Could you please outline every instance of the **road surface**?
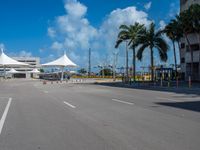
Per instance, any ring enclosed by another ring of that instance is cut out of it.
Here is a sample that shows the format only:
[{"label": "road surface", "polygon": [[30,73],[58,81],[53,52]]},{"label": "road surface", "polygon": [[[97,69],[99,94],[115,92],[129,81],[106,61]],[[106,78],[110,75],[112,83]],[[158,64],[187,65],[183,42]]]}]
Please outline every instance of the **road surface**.
[{"label": "road surface", "polygon": [[188,94],[172,92],[162,92],[149,90],[120,88],[89,84],[69,84],[65,83],[59,84],[56,83],[43,85],[41,81],[9,80],[0,82],[0,150],[35,150],[39,149],[44,150],[199,150],[200,137],[200,95],[196,94]]}]

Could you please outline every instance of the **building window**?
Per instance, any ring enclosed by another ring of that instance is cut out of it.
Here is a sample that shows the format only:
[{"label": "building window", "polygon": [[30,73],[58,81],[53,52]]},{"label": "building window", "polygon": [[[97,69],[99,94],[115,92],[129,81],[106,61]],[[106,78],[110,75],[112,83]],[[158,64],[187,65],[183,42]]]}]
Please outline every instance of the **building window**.
[{"label": "building window", "polygon": [[185,58],[181,58],[181,63],[185,63]]},{"label": "building window", "polygon": [[[191,48],[193,51],[196,51],[200,50],[199,45],[200,44],[193,44],[192,43]],[[188,44],[186,47],[186,51],[190,52],[188,51],[190,51]]]}]

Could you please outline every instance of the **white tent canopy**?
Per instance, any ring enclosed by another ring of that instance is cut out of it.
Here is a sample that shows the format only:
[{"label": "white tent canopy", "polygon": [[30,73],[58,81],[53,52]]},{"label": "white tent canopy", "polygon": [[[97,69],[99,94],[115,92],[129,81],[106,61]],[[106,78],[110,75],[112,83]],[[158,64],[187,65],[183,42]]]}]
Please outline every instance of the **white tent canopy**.
[{"label": "white tent canopy", "polygon": [[41,72],[37,69],[35,68],[31,71],[28,72],[30,73],[39,73]]},{"label": "white tent canopy", "polygon": [[61,67],[62,71],[61,81],[62,80],[63,80],[64,71],[64,67],[77,67],[77,65],[70,60],[67,56],[65,52],[64,55],[61,57],[51,62],[44,64],[42,64],[42,66],[46,66],[55,67],[53,66]]},{"label": "white tent canopy", "polygon": [[13,66],[27,66],[29,65],[15,60],[7,56],[3,51],[3,49],[1,49],[0,62],[0,66],[10,66],[8,67]]},{"label": "white tent canopy", "polygon": [[0,61],[0,67],[1,65],[4,69],[4,78],[6,75],[6,67],[22,66],[28,66],[28,64],[17,61],[7,56],[4,52],[2,48],[1,47]]},{"label": "white tent canopy", "polygon": [[44,64],[41,65],[44,66],[52,66],[67,67],[76,67],[77,65],[70,60],[65,53],[63,56],[51,62]]},{"label": "white tent canopy", "polygon": [[8,71],[6,72],[9,74],[19,73],[19,71],[17,71],[13,68],[12,68]]}]

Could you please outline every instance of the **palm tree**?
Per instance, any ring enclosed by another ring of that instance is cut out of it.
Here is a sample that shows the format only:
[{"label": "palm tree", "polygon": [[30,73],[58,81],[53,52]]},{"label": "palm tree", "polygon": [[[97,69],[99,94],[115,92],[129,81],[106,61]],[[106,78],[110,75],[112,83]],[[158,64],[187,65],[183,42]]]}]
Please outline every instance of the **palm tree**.
[{"label": "palm tree", "polygon": [[[181,47],[181,46],[180,42],[181,43],[180,41],[183,36],[182,30],[183,30],[179,22],[175,19],[171,20],[171,22],[172,26],[173,24],[173,29],[174,31],[173,32],[175,36],[175,40],[178,44],[179,50],[180,53]],[[181,61],[181,58],[180,59]]]},{"label": "palm tree", "polygon": [[200,5],[198,4],[194,4],[190,6],[188,10],[188,12],[192,15],[190,16],[191,18],[192,23],[194,30],[194,32],[197,33],[199,42],[198,41],[199,45],[200,48],[200,14],[199,16],[200,12]]},{"label": "palm tree", "polygon": [[136,72],[136,50],[135,52],[137,45],[138,47],[138,39],[140,34],[142,34],[144,27],[144,25],[142,25],[136,22],[135,24],[130,26],[130,40],[128,44],[133,51],[132,62],[132,75],[135,82]]},{"label": "palm tree", "polygon": [[138,45],[138,38],[140,33],[141,35],[144,25],[142,25],[136,22],[134,25],[127,26],[125,25],[120,26],[121,31],[118,35],[118,39],[115,46],[117,48],[121,43],[121,42],[125,41],[129,41],[128,43],[129,49],[130,47],[133,51],[132,68],[133,66],[132,71],[132,75],[134,79],[135,82],[136,70],[136,62],[135,49]]},{"label": "palm tree", "polygon": [[[200,15],[199,17],[200,11],[200,5],[198,4],[194,4],[190,6],[189,9],[186,10],[180,13],[180,15],[176,17],[177,23],[178,21],[181,28],[182,28],[182,32],[187,42],[188,46],[191,56],[190,74],[192,81],[193,79],[193,49],[191,47],[191,43],[188,37],[190,33],[197,33],[197,34],[199,38],[199,44],[200,42]],[[200,44],[199,45],[200,47]]]},{"label": "palm tree", "polygon": [[167,25],[163,31],[164,31],[164,34],[165,32],[167,36],[172,42],[173,46],[174,58],[174,62],[176,73],[177,75],[177,64],[176,51],[175,42],[177,42],[181,39],[180,38],[178,31],[177,22],[173,20],[171,20],[171,22]]},{"label": "palm tree", "polygon": [[144,29],[143,34],[140,35],[139,38],[138,44],[142,44],[141,45],[138,50],[137,54],[137,58],[141,61],[143,56],[143,53],[146,48],[150,48],[151,66],[151,79],[153,82],[154,78],[154,48],[156,48],[158,50],[159,54],[161,60],[166,62],[168,58],[167,53],[168,49],[168,45],[165,40],[164,40],[162,36],[162,32],[159,30],[160,31],[155,31],[155,24],[152,22],[147,30],[147,28]]},{"label": "palm tree", "polygon": [[[129,26],[125,25],[122,25],[118,28],[121,30],[118,35],[118,38],[115,45],[115,49],[116,47],[117,49],[122,42],[126,42],[126,48],[127,48],[127,42],[130,38],[129,31],[130,30]],[[128,78],[128,53],[127,49],[126,50],[126,74]]]}]

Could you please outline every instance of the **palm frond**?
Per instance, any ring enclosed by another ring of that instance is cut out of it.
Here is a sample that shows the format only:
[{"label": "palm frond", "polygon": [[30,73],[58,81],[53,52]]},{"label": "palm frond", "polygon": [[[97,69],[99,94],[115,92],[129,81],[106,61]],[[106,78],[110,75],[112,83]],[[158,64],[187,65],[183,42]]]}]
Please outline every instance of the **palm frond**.
[{"label": "palm frond", "polygon": [[166,61],[168,60],[168,56],[167,53],[162,50],[163,49],[157,48],[158,50],[161,61],[167,62]]},{"label": "palm frond", "polygon": [[137,56],[138,60],[140,60],[141,61],[143,57],[143,53],[145,49],[149,46],[147,42],[146,44],[141,45],[141,48],[140,46],[137,52]]},{"label": "palm frond", "polygon": [[124,41],[123,39],[119,39],[116,41],[115,48],[118,48],[120,44]]},{"label": "palm frond", "polygon": [[129,30],[129,26],[122,24],[124,25],[122,25],[118,28],[121,30],[127,30],[128,31]]},{"label": "palm frond", "polygon": [[127,39],[129,36],[129,32],[128,32],[124,30],[123,30],[119,32],[118,37],[119,38],[123,39]]},{"label": "palm frond", "polygon": [[160,37],[161,38],[157,38],[155,42],[155,46],[158,50],[159,51],[160,59],[163,61],[167,61],[167,54],[169,47],[165,40],[164,39]]}]

